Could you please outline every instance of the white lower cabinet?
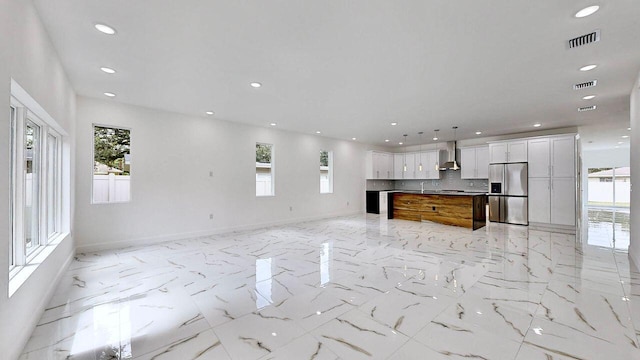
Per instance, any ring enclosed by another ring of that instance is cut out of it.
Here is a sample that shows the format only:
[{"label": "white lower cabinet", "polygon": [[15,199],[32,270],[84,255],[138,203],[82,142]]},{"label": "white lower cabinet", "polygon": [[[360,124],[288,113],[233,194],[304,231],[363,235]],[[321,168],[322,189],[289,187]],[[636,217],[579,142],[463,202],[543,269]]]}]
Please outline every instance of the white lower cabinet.
[{"label": "white lower cabinet", "polygon": [[575,208],[576,204],[575,193],[575,178],[551,178],[551,223],[554,224],[574,226],[575,224]]},{"label": "white lower cabinet", "polygon": [[528,181],[528,190],[529,222],[544,223],[551,223],[551,203],[550,182],[550,178],[530,178]]},{"label": "white lower cabinet", "polygon": [[528,186],[529,222],[545,224],[558,225],[575,226],[575,178],[528,178]]}]

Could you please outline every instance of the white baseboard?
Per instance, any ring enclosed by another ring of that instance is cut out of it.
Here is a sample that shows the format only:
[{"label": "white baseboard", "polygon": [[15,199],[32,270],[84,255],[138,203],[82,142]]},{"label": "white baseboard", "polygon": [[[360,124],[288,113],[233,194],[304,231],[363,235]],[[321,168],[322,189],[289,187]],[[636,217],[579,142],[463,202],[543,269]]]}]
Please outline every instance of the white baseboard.
[{"label": "white baseboard", "polygon": [[144,245],[151,245],[184,239],[208,236],[239,231],[245,231],[259,229],[274,226],[278,226],[304,222],[338,217],[355,215],[364,213],[364,209],[359,210],[314,216],[288,219],[277,221],[229,227],[224,227],[200,231],[179,233],[149,237],[127,239],[118,241],[81,245],[82,239],[76,239],[77,246],[76,251],[77,254],[102,251]]},{"label": "white baseboard", "polygon": [[538,230],[547,231],[566,234],[570,234],[575,235],[577,231],[575,226],[559,225],[553,224],[541,223],[529,222],[529,229],[534,230]]}]

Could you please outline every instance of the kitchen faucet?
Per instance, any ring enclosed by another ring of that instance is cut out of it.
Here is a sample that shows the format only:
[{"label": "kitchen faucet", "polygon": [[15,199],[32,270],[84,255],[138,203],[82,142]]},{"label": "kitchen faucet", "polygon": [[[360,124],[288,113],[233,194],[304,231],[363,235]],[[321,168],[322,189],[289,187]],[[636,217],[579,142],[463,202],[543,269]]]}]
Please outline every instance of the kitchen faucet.
[{"label": "kitchen faucet", "polygon": [[424,184],[425,182],[424,181],[420,183],[421,187],[421,193],[424,193]]}]

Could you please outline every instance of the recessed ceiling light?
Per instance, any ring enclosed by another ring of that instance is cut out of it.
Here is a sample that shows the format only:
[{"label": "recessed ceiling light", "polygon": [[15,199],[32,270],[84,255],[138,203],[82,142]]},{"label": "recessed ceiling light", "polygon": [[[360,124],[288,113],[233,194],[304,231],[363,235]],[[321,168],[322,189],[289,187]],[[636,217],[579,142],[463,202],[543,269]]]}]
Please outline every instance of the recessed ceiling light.
[{"label": "recessed ceiling light", "polygon": [[620,148],[620,146],[615,146],[615,148]]},{"label": "recessed ceiling light", "polygon": [[321,131],[316,131],[316,134],[321,134]]},{"label": "recessed ceiling light", "polygon": [[627,139],[625,138],[629,138],[629,136],[628,135],[624,135],[620,137]]},{"label": "recessed ceiling light", "polygon": [[532,126],[536,127],[540,127],[543,125],[539,123],[537,123]]},{"label": "recessed ceiling light", "polygon": [[114,35],[116,32],[117,31],[113,28],[107,25],[98,23],[99,24],[95,24],[95,28],[99,31],[105,34],[110,35]]},{"label": "recessed ceiling light", "polygon": [[580,68],[579,70],[582,71],[589,71],[594,69],[598,66],[594,64],[590,64],[592,65],[587,65]]},{"label": "recessed ceiling light", "polygon": [[206,114],[209,115],[214,115],[214,112],[212,111],[207,111]]},{"label": "recessed ceiling light", "polygon": [[436,141],[439,139],[438,137],[434,137],[433,140]]},{"label": "recessed ceiling light", "polygon": [[278,124],[276,123],[270,123],[270,126],[275,126]]},{"label": "recessed ceiling light", "polygon": [[352,137],[352,141],[353,139],[354,141],[358,139],[356,137]]},{"label": "recessed ceiling light", "polygon": [[596,97],[595,95],[587,95],[588,96],[584,96],[582,99],[586,100],[590,100]]},{"label": "recessed ceiling light", "polygon": [[115,97],[116,95],[116,94],[108,92],[105,92],[104,95],[110,97]]},{"label": "recessed ceiling light", "polygon": [[591,15],[600,9],[598,5],[594,5],[585,8],[577,12],[575,15],[576,18],[582,18]]},{"label": "recessed ceiling light", "polygon": [[388,139],[383,140],[386,142],[390,142],[390,140]]},{"label": "recessed ceiling light", "polygon": [[620,145],[624,143],[625,142],[619,141],[618,144]]},{"label": "recessed ceiling light", "polygon": [[254,82],[250,83],[250,86],[254,88],[259,88],[263,85],[261,83],[257,82]]},{"label": "recessed ceiling light", "polygon": [[476,135],[480,135],[483,133],[480,131],[475,132]]},{"label": "recessed ceiling light", "polygon": [[395,122],[391,122],[392,127],[393,126],[395,126],[399,123]]},{"label": "recessed ceiling light", "polygon": [[106,72],[104,73],[113,74],[117,72],[114,69],[106,67],[100,67],[101,71]]},{"label": "recessed ceiling light", "polygon": [[631,127],[630,127],[626,129],[629,131],[631,131]]},{"label": "recessed ceiling light", "polygon": [[403,145],[403,142],[400,142],[397,144],[402,145]]}]

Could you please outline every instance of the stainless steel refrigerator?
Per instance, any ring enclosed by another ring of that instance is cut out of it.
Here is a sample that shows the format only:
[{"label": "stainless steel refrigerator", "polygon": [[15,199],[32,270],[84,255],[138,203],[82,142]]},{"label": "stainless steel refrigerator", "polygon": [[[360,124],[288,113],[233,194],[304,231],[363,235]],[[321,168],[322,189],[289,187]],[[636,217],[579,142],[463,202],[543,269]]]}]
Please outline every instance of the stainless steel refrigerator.
[{"label": "stainless steel refrigerator", "polygon": [[506,164],[489,164],[489,220],[493,222],[498,222],[522,225],[528,225],[528,174],[527,163],[510,163]]}]

